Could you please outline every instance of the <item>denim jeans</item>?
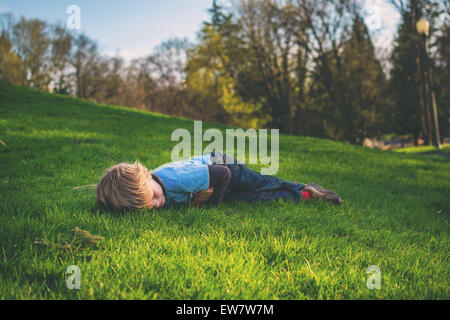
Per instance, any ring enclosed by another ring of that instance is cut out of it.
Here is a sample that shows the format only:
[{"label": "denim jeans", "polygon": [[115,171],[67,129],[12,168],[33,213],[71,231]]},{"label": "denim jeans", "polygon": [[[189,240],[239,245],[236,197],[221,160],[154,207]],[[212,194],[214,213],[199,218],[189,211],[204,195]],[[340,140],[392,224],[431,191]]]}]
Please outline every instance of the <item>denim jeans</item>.
[{"label": "denim jeans", "polygon": [[212,152],[211,157],[212,163],[226,166],[230,169],[232,174],[230,182],[225,192],[224,201],[244,201],[248,202],[265,201],[272,201],[280,199],[284,200],[299,201],[303,200],[301,191],[305,185],[282,180],[274,176],[262,175],[248,168],[242,163],[236,160],[231,156],[217,152]]}]

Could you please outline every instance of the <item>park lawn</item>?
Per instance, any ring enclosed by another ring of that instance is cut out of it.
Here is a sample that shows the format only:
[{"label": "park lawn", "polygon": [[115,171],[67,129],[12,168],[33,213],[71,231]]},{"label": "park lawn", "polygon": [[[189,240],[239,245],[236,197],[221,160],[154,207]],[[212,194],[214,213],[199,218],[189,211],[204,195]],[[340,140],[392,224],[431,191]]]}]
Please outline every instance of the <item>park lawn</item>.
[{"label": "park lawn", "polygon": [[[345,202],[339,207],[320,201],[300,203],[284,202],[265,204],[224,204],[213,210],[186,208],[136,212],[121,215],[101,211],[95,205],[93,189],[77,187],[96,183],[109,165],[138,160],[151,169],[170,160],[170,153],[175,143],[170,141],[172,131],[178,128],[193,129],[193,121],[127,108],[96,104],[73,98],[0,83],[0,299],[449,299],[449,260],[450,164],[447,158],[373,150],[340,142],[300,136],[280,135],[280,169],[277,176],[289,180],[318,183],[339,193]],[[85,244],[61,247],[71,239],[69,233],[75,226],[104,238],[96,245]],[[81,273],[81,289],[68,290],[66,270],[71,265],[79,266]],[[366,271],[371,264],[380,267],[381,289],[369,290],[366,283],[370,275]],[[215,124],[204,124],[204,128],[226,128]]]},{"label": "park lawn", "polygon": [[450,154],[450,145],[444,145],[441,150],[436,147],[432,146],[427,146],[409,147],[394,149],[391,151],[395,152],[413,154],[430,154],[430,155],[434,154],[441,155],[446,154]]}]

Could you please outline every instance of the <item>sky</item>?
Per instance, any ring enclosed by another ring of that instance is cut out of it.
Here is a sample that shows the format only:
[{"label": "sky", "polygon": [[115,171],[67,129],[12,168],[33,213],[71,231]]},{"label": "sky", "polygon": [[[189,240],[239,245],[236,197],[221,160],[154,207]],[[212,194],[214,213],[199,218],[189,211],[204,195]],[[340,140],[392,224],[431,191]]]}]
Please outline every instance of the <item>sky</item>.
[{"label": "sky", "polygon": [[66,0],[0,0],[0,13],[9,12],[16,17],[37,18],[52,23],[60,22],[65,25],[67,20],[71,14],[65,12],[70,5],[77,5],[80,9],[80,31],[85,33],[91,38],[98,41],[101,49],[107,54],[113,55],[118,54],[127,59],[141,57],[149,54],[153,48],[163,41],[173,37],[185,37],[194,42],[196,38],[196,32],[200,30],[202,21],[208,20],[209,16],[207,11],[212,0]]},{"label": "sky", "polygon": [[[60,22],[65,25],[71,14],[66,12],[69,5],[77,5],[80,9],[80,31],[98,42],[102,51],[109,55],[119,55],[128,60],[148,55],[152,49],[163,41],[175,37],[186,37],[193,43],[196,39],[196,33],[200,30],[203,21],[209,20],[209,15],[207,11],[211,6],[212,0],[54,0],[0,0],[0,14],[8,11],[16,17],[37,18],[52,23]],[[376,45],[380,47],[388,47],[393,41],[399,18],[398,12],[385,0],[362,0],[368,15],[366,21]]]}]

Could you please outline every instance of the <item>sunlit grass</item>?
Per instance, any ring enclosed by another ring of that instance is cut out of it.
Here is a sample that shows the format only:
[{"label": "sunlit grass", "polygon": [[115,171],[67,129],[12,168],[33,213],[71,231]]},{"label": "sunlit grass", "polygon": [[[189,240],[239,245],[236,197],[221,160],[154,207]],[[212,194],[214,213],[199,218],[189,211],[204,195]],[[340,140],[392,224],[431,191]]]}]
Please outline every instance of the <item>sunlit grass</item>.
[{"label": "sunlit grass", "polygon": [[439,149],[437,147],[431,146],[426,146],[408,147],[395,149],[392,151],[396,152],[412,154],[421,153],[431,153],[429,152],[438,153],[450,153],[450,145],[446,145]]},{"label": "sunlit grass", "polygon": [[[318,183],[339,193],[345,201],[339,208],[323,202],[254,204],[224,204],[213,210],[176,209],[118,215],[97,210],[92,188],[73,188],[96,183],[109,165],[138,160],[151,169],[170,160],[170,152],[175,143],[170,141],[171,132],[177,128],[193,129],[193,121],[119,107],[101,106],[71,98],[0,84],[0,139],[6,145],[0,144],[0,298],[65,299],[378,299],[449,299],[449,216],[450,166],[447,158],[372,150],[344,143],[307,137],[280,136],[280,177],[289,180]],[[98,246],[85,246],[64,250],[57,246],[68,241],[70,232],[75,226],[103,237]],[[81,290],[69,290],[65,284],[67,266],[74,264],[81,268]],[[381,290],[369,290],[366,285],[369,265],[378,265],[381,270]],[[49,246],[35,246],[35,240],[48,242]],[[220,125],[204,124],[204,128],[226,128]]]}]

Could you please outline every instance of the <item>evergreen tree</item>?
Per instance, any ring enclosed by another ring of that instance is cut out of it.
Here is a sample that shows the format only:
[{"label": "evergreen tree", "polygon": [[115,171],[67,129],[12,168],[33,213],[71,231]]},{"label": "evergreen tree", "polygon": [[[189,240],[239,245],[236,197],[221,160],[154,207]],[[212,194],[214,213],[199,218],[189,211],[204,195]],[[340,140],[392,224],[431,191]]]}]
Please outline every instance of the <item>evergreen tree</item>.
[{"label": "evergreen tree", "polygon": [[338,86],[343,90],[340,91],[343,96],[343,104],[339,113],[340,122],[343,127],[343,131],[344,139],[353,143],[362,143],[364,138],[369,137],[373,137],[377,134],[381,133],[382,125],[386,116],[386,103],[383,98],[385,83],[385,77],[380,64],[375,55],[375,51],[367,28],[361,17],[355,16],[350,39],[345,43],[342,55],[342,76],[339,80]]},{"label": "evergreen tree", "polygon": [[436,96],[439,118],[439,126],[441,134],[441,137],[450,133],[450,88],[449,84],[450,74],[450,21],[448,21],[442,25],[441,33],[437,40],[437,63],[435,68],[433,74],[435,80]]},{"label": "evergreen tree", "polygon": [[[392,99],[391,126],[391,131],[398,134],[413,134],[413,143],[417,145],[419,136],[424,136],[426,144],[432,145],[432,133],[433,121],[432,112],[428,97],[430,93],[430,89],[426,80],[427,77],[425,65],[426,63],[422,36],[417,32],[416,25],[417,21],[422,17],[426,17],[430,21],[431,26],[435,25],[437,18],[440,14],[438,2],[430,0],[408,0],[403,2],[399,2],[397,6],[400,11],[402,20],[398,32],[391,58],[392,65],[391,76],[389,83],[390,98]],[[429,37],[432,38],[435,30],[431,28]],[[430,59],[431,69],[434,69],[434,60]],[[433,86],[436,88],[436,81]],[[430,47],[431,51],[435,50]]]},{"label": "evergreen tree", "polygon": [[393,67],[391,73],[390,86],[390,91],[393,102],[392,119],[392,131],[398,134],[408,134],[412,133],[416,142],[420,134],[428,135],[428,128],[425,119],[426,115],[425,106],[425,94],[424,89],[421,85],[420,50],[420,38],[415,29],[415,23],[419,14],[411,10],[408,10],[403,13],[402,20],[398,33],[391,59]]}]

